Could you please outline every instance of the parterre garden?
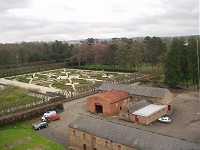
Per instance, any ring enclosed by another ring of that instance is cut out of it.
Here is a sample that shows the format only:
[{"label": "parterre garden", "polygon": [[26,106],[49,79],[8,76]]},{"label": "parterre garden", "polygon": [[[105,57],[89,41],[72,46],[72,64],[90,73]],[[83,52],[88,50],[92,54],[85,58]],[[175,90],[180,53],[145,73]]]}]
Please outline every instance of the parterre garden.
[{"label": "parterre garden", "polygon": [[118,81],[128,79],[129,79],[134,75],[131,73],[120,73],[114,72],[98,71],[84,70],[74,69],[70,69],[62,68],[64,69],[59,69],[47,71],[32,73],[14,76],[10,77],[6,77],[6,79],[13,80],[15,80],[31,84],[39,85],[47,87],[59,89],[63,90],[74,91],[81,89],[101,83],[105,81]]}]

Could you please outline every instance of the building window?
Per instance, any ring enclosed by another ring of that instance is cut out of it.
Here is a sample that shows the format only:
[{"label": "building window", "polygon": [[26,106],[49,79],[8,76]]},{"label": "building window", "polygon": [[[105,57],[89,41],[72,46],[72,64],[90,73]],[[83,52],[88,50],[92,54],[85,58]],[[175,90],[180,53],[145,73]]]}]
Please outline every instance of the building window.
[{"label": "building window", "polygon": [[86,136],[84,132],[83,135],[83,139],[86,139]]},{"label": "building window", "polygon": [[83,144],[83,150],[87,150],[87,148],[86,144]]},{"label": "building window", "polygon": [[93,139],[94,145],[96,142],[96,137],[91,138]]},{"label": "building window", "polygon": [[73,131],[73,135],[75,136],[76,135],[76,131],[74,129]]},{"label": "building window", "polygon": [[171,111],[171,105],[168,105],[168,111]]},{"label": "building window", "polygon": [[120,110],[122,110],[122,107],[120,105]]},{"label": "building window", "polygon": [[108,141],[105,141],[105,147],[108,147]]},{"label": "building window", "polygon": [[97,150],[97,148],[93,148],[93,150]]},{"label": "building window", "polygon": [[139,119],[136,115],[135,118],[135,122],[139,122]]},{"label": "building window", "polygon": [[121,150],[121,145],[118,145],[118,150]]}]

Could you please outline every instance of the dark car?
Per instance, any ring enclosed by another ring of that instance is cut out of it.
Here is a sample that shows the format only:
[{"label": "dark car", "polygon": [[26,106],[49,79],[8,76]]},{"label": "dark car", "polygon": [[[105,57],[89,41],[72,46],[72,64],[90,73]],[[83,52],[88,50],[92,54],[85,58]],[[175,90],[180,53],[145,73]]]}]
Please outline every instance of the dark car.
[{"label": "dark car", "polygon": [[33,127],[34,130],[39,130],[45,128],[49,127],[48,126],[48,123],[46,122],[39,122],[41,123],[34,124]]}]

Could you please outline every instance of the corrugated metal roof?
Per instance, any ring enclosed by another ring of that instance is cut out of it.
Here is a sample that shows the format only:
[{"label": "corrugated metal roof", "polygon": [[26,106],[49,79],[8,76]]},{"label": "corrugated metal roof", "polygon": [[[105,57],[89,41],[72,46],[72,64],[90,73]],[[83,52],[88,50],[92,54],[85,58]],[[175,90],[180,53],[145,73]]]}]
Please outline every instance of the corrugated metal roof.
[{"label": "corrugated metal roof", "polygon": [[137,101],[133,103],[130,105],[129,106],[129,112],[133,112],[142,108],[146,106],[151,104],[152,103],[148,100],[139,100],[141,101]]},{"label": "corrugated metal roof", "polygon": [[104,120],[96,119],[89,117],[83,117],[78,119],[69,125],[69,127],[74,128],[105,139],[110,140],[116,143],[118,143],[139,149],[146,150],[200,150],[200,144],[198,144],[171,137],[161,135],[141,130],[131,127],[118,124]]},{"label": "corrugated metal roof", "polygon": [[149,105],[144,107],[132,113],[133,114],[135,115],[147,117],[150,116],[155,113],[161,110],[166,107],[168,106],[166,105],[159,105],[151,104]]}]

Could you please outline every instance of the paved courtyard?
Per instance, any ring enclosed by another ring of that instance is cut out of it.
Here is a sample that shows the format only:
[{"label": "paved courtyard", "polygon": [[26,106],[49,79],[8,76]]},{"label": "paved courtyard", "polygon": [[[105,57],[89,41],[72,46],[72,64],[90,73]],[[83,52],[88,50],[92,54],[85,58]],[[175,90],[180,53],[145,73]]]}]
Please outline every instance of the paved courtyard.
[{"label": "paved courtyard", "polygon": [[139,129],[142,131],[146,132],[159,134],[168,137],[176,138],[183,141],[189,142],[196,143],[200,144],[200,107],[200,101],[197,93],[193,92],[183,92],[185,93],[180,93],[176,95],[174,102],[174,112],[171,116],[174,121],[170,124],[164,124],[157,122],[154,123],[149,126],[138,125],[118,119],[118,117],[110,117],[104,118],[101,116],[94,115],[89,113],[85,110],[86,98],[82,98],[68,103],[64,103],[64,111],[60,114],[62,118],[60,121],[50,123],[49,127],[46,129],[38,131],[43,135],[47,137],[56,141],[57,142],[67,146],[67,125],[80,116],[83,115],[90,117],[93,117],[101,119],[105,119],[112,122],[128,126]]}]

